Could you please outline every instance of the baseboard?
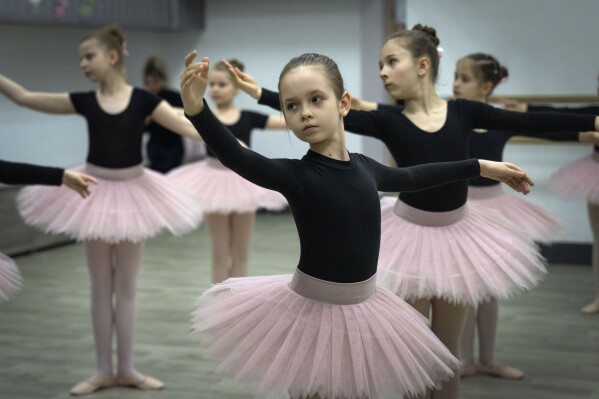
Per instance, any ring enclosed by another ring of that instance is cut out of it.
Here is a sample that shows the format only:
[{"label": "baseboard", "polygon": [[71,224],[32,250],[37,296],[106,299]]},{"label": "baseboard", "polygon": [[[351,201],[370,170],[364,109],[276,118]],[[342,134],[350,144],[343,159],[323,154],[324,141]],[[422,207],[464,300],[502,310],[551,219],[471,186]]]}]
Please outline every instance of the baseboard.
[{"label": "baseboard", "polygon": [[588,243],[554,243],[551,245],[541,245],[541,254],[547,259],[549,263],[569,264],[578,265],[591,265],[592,255],[592,244]]}]

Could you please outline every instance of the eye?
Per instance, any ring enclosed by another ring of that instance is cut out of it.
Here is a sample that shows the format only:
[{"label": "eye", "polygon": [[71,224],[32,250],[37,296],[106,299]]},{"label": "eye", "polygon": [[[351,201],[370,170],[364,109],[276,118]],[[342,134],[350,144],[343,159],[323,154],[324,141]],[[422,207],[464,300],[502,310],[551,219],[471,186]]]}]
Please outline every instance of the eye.
[{"label": "eye", "polygon": [[325,99],[321,96],[315,96],[312,98],[312,102],[315,104],[319,104]]},{"label": "eye", "polygon": [[293,103],[288,103],[286,106],[286,110],[296,110],[297,108],[297,104]]}]

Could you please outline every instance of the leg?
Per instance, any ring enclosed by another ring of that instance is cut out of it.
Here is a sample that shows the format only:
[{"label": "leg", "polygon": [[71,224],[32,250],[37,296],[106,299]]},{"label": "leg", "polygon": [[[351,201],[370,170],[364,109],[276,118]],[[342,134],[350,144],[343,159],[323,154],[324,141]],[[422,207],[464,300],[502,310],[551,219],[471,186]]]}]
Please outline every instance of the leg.
[{"label": "leg", "polygon": [[460,358],[462,365],[461,364],[460,375],[462,377],[466,377],[474,375],[476,372],[476,367],[474,363],[474,357],[473,353],[474,347],[475,323],[475,315],[477,312],[476,306],[469,306],[467,312],[464,328],[461,336],[460,351]]},{"label": "leg", "polygon": [[522,371],[512,367],[495,363],[494,357],[495,341],[497,328],[498,312],[498,302],[496,298],[489,299],[489,301],[479,304],[479,309],[477,315],[477,325],[479,334],[480,362],[478,369],[480,373],[508,379],[522,379],[524,375]]},{"label": "leg", "polygon": [[115,246],[115,292],[116,296],[115,317],[118,357],[118,375],[124,375],[134,371],[133,358],[133,351],[135,331],[137,323],[137,286],[138,274],[142,258],[144,243],[120,242]]},{"label": "leg", "polygon": [[251,212],[246,213],[233,213],[231,216],[231,248],[232,260],[230,277],[244,277],[248,275],[248,256],[250,247],[252,231],[253,231],[255,219],[255,213]]},{"label": "leg", "polygon": [[70,391],[70,395],[84,395],[114,385],[112,363],[113,306],[112,302],[114,277],[113,272],[113,250],[110,244],[100,241],[90,241],[85,243],[86,258],[90,275],[91,297],[91,314],[96,353],[96,370],[95,374],[72,387]]},{"label": "leg", "polygon": [[117,384],[124,386],[129,386],[147,390],[156,390],[161,389],[165,386],[161,381],[137,372],[134,367],[133,354],[135,332],[138,318],[137,309],[137,281],[145,243],[119,242],[115,248],[115,283],[116,305],[115,315],[118,356],[118,365]]},{"label": "leg", "polygon": [[[447,347],[454,356],[459,356],[460,347],[459,349],[460,338],[465,322],[468,306],[452,304],[442,299],[437,298],[433,300],[432,309],[432,330],[446,347]],[[457,374],[448,381],[444,382],[441,389],[432,392],[432,399],[458,399],[460,376]]]},{"label": "leg", "polygon": [[[430,312],[432,305],[431,300],[427,299],[419,299],[414,301],[405,301],[408,303],[416,310],[430,320]],[[419,396],[413,399],[432,399],[432,391],[428,388],[426,392],[423,396]]]},{"label": "leg", "polygon": [[581,309],[582,313],[588,314],[599,313],[599,205],[588,202],[588,213],[593,237],[593,241],[592,264],[596,287],[596,295],[594,301],[588,304]]},{"label": "leg", "polygon": [[229,215],[213,213],[205,214],[206,226],[210,237],[212,248],[212,279],[213,283],[219,283],[225,280],[229,277],[230,240],[229,219]]},{"label": "leg", "polygon": [[113,375],[111,356],[112,352],[113,316],[113,285],[114,281],[113,270],[112,248],[110,244],[100,241],[90,241],[85,243],[85,248],[88,267],[90,275],[91,297],[91,310],[92,322],[96,351],[96,373],[104,375]]}]

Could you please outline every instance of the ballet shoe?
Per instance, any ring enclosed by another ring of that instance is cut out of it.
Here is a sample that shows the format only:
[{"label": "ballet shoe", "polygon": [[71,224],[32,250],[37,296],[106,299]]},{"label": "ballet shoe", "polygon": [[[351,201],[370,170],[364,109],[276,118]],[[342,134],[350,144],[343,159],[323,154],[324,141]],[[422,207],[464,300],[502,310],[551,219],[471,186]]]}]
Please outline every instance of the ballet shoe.
[{"label": "ballet shoe", "polygon": [[90,394],[99,390],[102,389],[111,387],[115,385],[115,381],[113,377],[108,375],[97,374],[84,380],[72,387],[69,393],[73,396],[80,396]]},{"label": "ballet shoe", "polygon": [[469,363],[468,364],[462,363],[461,367],[460,368],[460,378],[464,378],[475,375],[477,372],[477,367],[475,364]]},{"label": "ballet shoe", "polygon": [[524,376],[524,372],[520,370],[510,366],[493,363],[489,365],[485,365],[480,363],[476,367],[478,373],[491,376],[496,377],[507,379],[522,379]]},{"label": "ballet shoe", "polygon": [[596,300],[588,304],[581,308],[581,312],[588,315],[592,314],[599,313],[599,301]]},{"label": "ballet shoe", "polygon": [[144,390],[160,390],[164,388],[164,383],[152,377],[141,374],[136,372],[132,372],[125,375],[117,375],[116,382],[117,385],[125,387],[130,387],[139,389]]}]

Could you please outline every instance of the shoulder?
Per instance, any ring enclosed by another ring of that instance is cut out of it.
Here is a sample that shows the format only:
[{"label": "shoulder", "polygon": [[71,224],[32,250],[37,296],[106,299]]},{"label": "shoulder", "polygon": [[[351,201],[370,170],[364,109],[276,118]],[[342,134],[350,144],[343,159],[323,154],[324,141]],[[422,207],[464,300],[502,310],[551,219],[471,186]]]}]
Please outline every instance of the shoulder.
[{"label": "shoulder", "polygon": [[138,101],[144,105],[150,106],[152,109],[158,105],[164,99],[144,89],[133,87],[132,100]]}]

